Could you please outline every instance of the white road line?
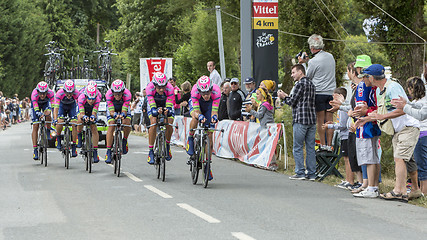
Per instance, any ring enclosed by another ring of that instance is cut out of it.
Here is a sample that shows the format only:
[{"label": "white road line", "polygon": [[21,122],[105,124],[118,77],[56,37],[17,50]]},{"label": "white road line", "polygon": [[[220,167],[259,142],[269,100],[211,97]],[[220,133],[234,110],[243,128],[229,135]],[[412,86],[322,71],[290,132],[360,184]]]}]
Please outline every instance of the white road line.
[{"label": "white road line", "polygon": [[232,232],[231,235],[240,240],[255,240],[255,239],[249,236],[242,232]]},{"label": "white road line", "polygon": [[136,182],[142,182],[143,180],[135,176],[131,173],[127,172],[123,172],[124,174],[132,180]]},{"label": "white road line", "polygon": [[166,193],[158,189],[151,185],[144,185],[144,187],[153,192],[164,198],[173,198],[173,197]]},{"label": "white road line", "polygon": [[220,223],[220,220],[217,219],[211,216],[206,214],[195,208],[194,208],[187,204],[183,203],[177,203],[178,206],[184,209],[210,223]]},{"label": "white road line", "polygon": [[145,152],[132,152],[135,154],[148,154],[150,152],[147,151]]}]

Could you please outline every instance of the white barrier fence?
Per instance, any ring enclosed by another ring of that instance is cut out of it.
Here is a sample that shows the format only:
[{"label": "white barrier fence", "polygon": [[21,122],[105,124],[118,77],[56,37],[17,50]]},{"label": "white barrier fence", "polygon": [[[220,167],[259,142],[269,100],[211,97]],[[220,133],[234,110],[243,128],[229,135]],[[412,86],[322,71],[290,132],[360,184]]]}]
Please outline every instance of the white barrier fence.
[{"label": "white barrier fence", "polygon": [[[218,123],[216,128],[220,129],[224,129],[224,132],[214,132],[214,138],[213,151],[217,156],[225,158],[234,158],[251,165],[269,169],[275,169],[275,154],[279,139],[282,131],[284,131],[283,124],[268,124],[267,129],[261,129],[260,124],[250,122],[227,120],[223,120]],[[174,125],[178,128],[174,128],[174,133],[171,140],[172,143],[178,145],[185,146],[190,127],[189,128],[191,118],[176,115]],[[285,163],[285,169],[287,166],[287,156],[286,147],[284,147]]]}]

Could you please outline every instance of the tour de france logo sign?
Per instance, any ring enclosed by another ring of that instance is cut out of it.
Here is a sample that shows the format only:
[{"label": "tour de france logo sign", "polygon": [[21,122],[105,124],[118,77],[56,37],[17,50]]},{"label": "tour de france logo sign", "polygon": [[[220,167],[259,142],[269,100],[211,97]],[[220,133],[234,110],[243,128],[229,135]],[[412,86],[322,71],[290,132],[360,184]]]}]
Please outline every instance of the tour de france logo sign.
[{"label": "tour de france logo sign", "polygon": [[257,37],[256,41],[256,45],[259,49],[260,48],[267,46],[270,46],[274,44],[275,39],[273,35],[273,34],[270,33],[268,34],[264,32],[263,31],[262,35]]}]

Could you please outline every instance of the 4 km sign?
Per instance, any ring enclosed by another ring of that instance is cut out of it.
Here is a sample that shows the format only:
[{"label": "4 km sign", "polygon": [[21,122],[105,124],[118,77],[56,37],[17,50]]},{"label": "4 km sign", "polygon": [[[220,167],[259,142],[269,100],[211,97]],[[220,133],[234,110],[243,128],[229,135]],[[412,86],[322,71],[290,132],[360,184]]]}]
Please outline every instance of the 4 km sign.
[{"label": "4 km sign", "polygon": [[263,80],[269,80],[278,81],[278,0],[252,0],[252,32],[253,36],[252,40],[253,44],[252,46],[253,54],[253,76],[257,84]]},{"label": "4 km sign", "polygon": [[278,0],[253,0],[253,6],[252,4],[253,12],[253,23],[252,28],[255,29],[278,29]]}]

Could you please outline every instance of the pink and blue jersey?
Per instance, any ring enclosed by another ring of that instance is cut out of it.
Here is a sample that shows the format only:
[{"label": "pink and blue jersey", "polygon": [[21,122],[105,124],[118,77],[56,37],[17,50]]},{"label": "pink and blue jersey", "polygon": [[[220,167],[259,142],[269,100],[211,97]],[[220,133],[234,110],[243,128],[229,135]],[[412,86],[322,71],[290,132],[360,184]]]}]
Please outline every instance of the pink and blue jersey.
[{"label": "pink and blue jersey", "polygon": [[32,106],[35,111],[40,111],[40,106],[44,105],[50,102],[51,104],[53,100],[55,95],[53,91],[54,90],[49,89],[48,88],[47,95],[44,99],[41,99],[37,90],[38,89],[34,89],[32,92],[31,97],[31,102]]},{"label": "pink and blue jersey", "polygon": [[61,104],[74,104],[76,103],[80,93],[76,88],[73,93],[72,98],[68,99],[66,96],[66,91],[65,93],[64,89],[59,89],[55,95],[55,97],[53,105],[54,108],[58,108],[60,105]]},{"label": "pink and blue jersey", "polygon": [[109,111],[120,112],[128,112],[130,105],[130,104],[132,97],[131,92],[127,89],[126,88],[123,92],[123,95],[121,99],[119,101],[115,100],[113,92],[110,88],[105,95],[106,99],[107,106]]},{"label": "pink and blue jersey", "polygon": [[[366,86],[365,82],[362,81],[357,87],[356,92],[355,100],[357,105],[361,103],[366,103],[368,107],[368,111],[367,114],[376,110],[377,110],[377,108],[376,87],[370,87]],[[368,122],[356,130],[356,137],[359,138],[372,138],[376,136],[380,136],[381,135],[381,131],[378,126],[376,121],[372,122]]]},{"label": "pink and blue jersey", "polygon": [[78,103],[79,113],[85,114],[85,108],[88,108],[93,107],[92,111],[96,113],[98,112],[98,109],[100,104],[101,98],[101,94],[99,90],[97,90],[97,96],[93,105],[89,105],[89,104],[87,101],[87,97],[84,93],[84,89],[83,88],[83,92],[81,92],[78,98]]},{"label": "pink and blue jersey", "polygon": [[156,90],[156,88],[153,82],[151,82],[147,85],[146,90],[147,98],[149,107],[151,108],[164,107],[168,108],[169,110],[173,110],[174,108],[173,104],[175,99],[174,98],[174,87],[169,83],[168,82],[166,86],[163,95],[158,94]]},{"label": "pink and blue jersey", "polygon": [[[195,84],[192,89],[191,92],[191,111],[192,113],[195,109],[196,110],[203,112],[206,110],[202,109],[201,110],[201,106],[200,101],[205,102],[202,97],[201,93],[197,90],[197,85]],[[213,112],[218,112],[218,109],[221,96],[221,92],[219,86],[213,83],[213,87],[211,93],[211,101],[212,99],[211,110]]]}]

